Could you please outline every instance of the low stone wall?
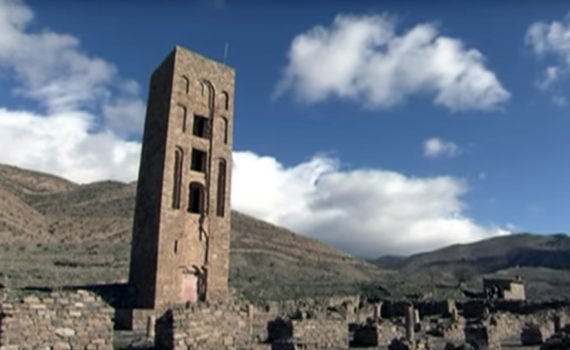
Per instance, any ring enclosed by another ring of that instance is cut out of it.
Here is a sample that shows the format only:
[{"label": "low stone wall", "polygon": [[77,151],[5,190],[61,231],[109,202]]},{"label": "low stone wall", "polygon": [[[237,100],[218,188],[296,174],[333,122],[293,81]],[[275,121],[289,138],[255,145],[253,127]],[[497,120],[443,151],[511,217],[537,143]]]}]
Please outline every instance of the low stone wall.
[{"label": "low stone wall", "polygon": [[[494,333],[495,332],[497,337],[502,340],[512,338],[519,338],[522,330],[526,324],[531,324],[539,326],[543,336],[547,338],[554,334],[554,319],[555,315],[565,311],[557,310],[542,310],[531,314],[516,314],[508,312],[499,312],[492,314],[487,322]],[[565,310],[567,315],[569,310]]]},{"label": "low stone wall", "polygon": [[389,344],[395,338],[399,338],[405,336],[405,329],[403,323],[394,322],[387,320],[378,320],[376,321],[361,323],[353,323],[349,325],[349,330],[352,334],[351,346],[358,347],[374,347],[382,345],[385,346]]},{"label": "low stone wall", "polygon": [[280,317],[268,323],[269,335],[269,340],[273,345],[273,350],[280,349],[293,349],[298,347],[304,349],[347,348],[349,338],[348,325],[344,320],[328,319],[304,319],[298,320],[282,319]]},{"label": "low stone wall", "polygon": [[76,292],[56,292],[44,297],[29,296],[21,300],[9,301],[3,301],[0,305],[0,348],[9,350],[44,348],[55,350],[85,349],[90,350],[113,350],[113,326],[112,319],[113,309],[104,302],[97,296],[89,292],[80,290]]},{"label": "low stone wall", "polygon": [[292,337],[296,343],[305,345],[307,347],[312,347],[321,349],[332,348],[348,348],[348,326],[345,321],[316,319],[309,319],[307,320],[292,320]]},{"label": "low stone wall", "polygon": [[252,323],[247,310],[243,310],[238,304],[221,304],[211,305],[204,303],[199,303],[187,306],[180,306],[173,308],[157,319],[155,331],[155,344],[158,349],[169,350],[208,349],[220,349],[245,347],[252,345]]}]

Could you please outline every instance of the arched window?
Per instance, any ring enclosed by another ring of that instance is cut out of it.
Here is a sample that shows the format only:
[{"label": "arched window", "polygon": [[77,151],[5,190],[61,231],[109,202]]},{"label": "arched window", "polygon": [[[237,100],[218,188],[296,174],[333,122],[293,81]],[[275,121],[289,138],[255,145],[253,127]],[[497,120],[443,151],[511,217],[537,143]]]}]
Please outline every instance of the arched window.
[{"label": "arched window", "polygon": [[197,182],[191,182],[189,188],[189,193],[188,212],[201,214],[203,212],[204,206],[204,186]]},{"label": "arched window", "polygon": [[184,92],[187,94],[189,93],[190,89],[190,81],[186,76],[182,76],[182,79],[184,88]]},{"label": "arched window", "polygon": [[225,203],[226,181],[226,161],[223,159],[219,159],[218,166],[217,202],[217,211],[216,209],[217,216],[224,216],[225,212]]},{"label": "arched window", "polygon": [[224,106],[225,110],[229,110],[229,96],[228,92],[224,91],[222,91],[222,93],[224,97]]},{"label": "arched window", "polygon": [[213,85],[210,81],[206,79],[202,79],[201,81],[202,87],[202,96],[206,95],[205,94],[205,90],[207,90],[208,96],[208,106],[212,112],[214,109],[215,97],[215,93],[216,93]]},{"label": "arched window", "polygon": [[178,106],[177,104],[179,118],[181,127],[181,131],[184,132],[186,131],[187,117],[187,108],[184,106],[179,104]]},{"label": "arched window", "polygon": [[180,209],[181,187],[182,176],[183,162],[183,158],[184,158],[182,149],[180,147],[176,147],[174,157],[173,185],[172,196],[172,209]]}]

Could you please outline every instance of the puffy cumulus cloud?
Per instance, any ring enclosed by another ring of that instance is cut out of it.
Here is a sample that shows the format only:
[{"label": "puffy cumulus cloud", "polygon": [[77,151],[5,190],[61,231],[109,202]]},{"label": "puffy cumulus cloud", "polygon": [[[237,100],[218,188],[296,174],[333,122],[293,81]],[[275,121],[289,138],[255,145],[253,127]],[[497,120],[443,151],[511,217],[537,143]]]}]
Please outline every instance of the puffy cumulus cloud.
[{"label": "puffy cumulus cloud", "polygon": [[424,141],[423,146],[424,155],[427,157],[436,158],[443,156],[452,157],[456,156],[460,154],[461,150],[459,146],[453,142],[444,140],[440,138],[434,137],[435,138],[430,138]]},{"label": "puffy cumulus cloud", "polygon": [[79,182],[84,182],[108,178],[131,181],[136,178],[140,149],[140,143],[124,140],[140,134],[144,115],[144,104],[139,97],[139,87],[135,81],[121,78],[113,65],[100,58],[91,57],[81,50],[79,39],[72,36],[43,29],[36,31],[28,30],[35,13],[22,2],[15,0],[0,0],[0,71],[5,76],[12,76],[16,84],[13,93],[38,102],[39,111],[10,110],[0,106],[0,162],[8,163],[58,174]]},{"label": "puffy cumulus cloud", "polygon": [[459,197],[467,190],[466,184],[458,179],[446,176],[423,178],[413,178],[391,171],[372,169],[343,170],[337,160],[324,156],[316,156],[307,161],[287,168],[274,158],[249,152],[233,152],[234,164],[232,178],[232,205],[235,209],[292,229],[298,232],[318,239],[355,254],[373,257],[385,254],[407,254],[436,248],[455,243],[469,242],[509,232],[497,227],[484,227],[477,224],[463,214],[464,206]]},{"label": "puffy cumulus cloud", "polygon": [[321,101],[331,96],[359,102],[371,108],[386,108],[401,102],[413,94],[424,93],[434,95],[434,103],[455,111],[478,109],[482,110],[495,108],[509,99],[510,95],[503,87],[494,73],[485,67],[485,59],[479,51],[466,48],[460,40],[440,35],[435,25],[430,23],[419,24],[399,36],[396,32],[394,19],[387,16],[362,16],[338,15],[330,27],[317,26],[293,39],[288,53],[289,63],[276,87],[274,95],[278,96],[291,89],[299,99],[311,103]]},{"label": "puffy cumulus cloud", "polygon": [[136,179],[140,154],[140,143],[121,140],[109,130],[96,133],[89,133],[88,131],[92,116],[86,113],[77,111],[63,112],[47,115],[36,114],[26,111],[12,111],[0,108],[0,162],[52,173],[80,182],[86,182],[104,179],[114,179],[128,181]]},{"label": "puffy cumulus cloud", "polygon": [[[532,23],[527,30],[525,37],[525,42],[532,50],[535,55],[540,58],[551,57],[555,59],[556,63],[547,66],[542,74],[537,80],[536,86],[543,90],[556,89],[556,83],[566,76],[567,76],[570,69],[570,12],[560,21],[545,22],[539,21]],[[552,100],[556,105],[561,105],[560,101],[565,99],[555,95]]]}]

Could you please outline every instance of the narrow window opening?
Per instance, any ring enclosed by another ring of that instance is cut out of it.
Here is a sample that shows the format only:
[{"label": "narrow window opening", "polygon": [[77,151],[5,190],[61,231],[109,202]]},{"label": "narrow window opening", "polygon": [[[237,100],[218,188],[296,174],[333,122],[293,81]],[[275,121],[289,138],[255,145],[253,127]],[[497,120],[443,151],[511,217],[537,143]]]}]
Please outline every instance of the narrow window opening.
[{"label": "narrow window opening", "polygon": [[204,151],[196,149],[192,149],[191,168],[191,170],[202,172],[206,172],[206,167],[207,153]]},{"label": "narrow window opening", "polygon": [[190,81],[186,76],[182,76],[183,84],[185,93],[188,94],[190,89]]},{"label": "narrow window opening", "polygon": [[174,176],[173,180],[172,203],[172,209],[180,209],[180,198],[182,174],[183,164],[182,165],[183,159],[183,152],[181,148],[177,147],[175,151],[174,168],[173,176]]},{"label": "narrow window opening", "polygon": [[218,175],[217,206],[217,216],[224,216],[225,212],[225,200],[226,178],[226,163],[224,159],[220,159],[218,166]]},{"label": "narrow window opening", "polygon": [[222,117],[223,121],[223,125],[224,131],[223,133],[224,137],[224,144],[227,144],[228,142],[228,121],[226,117]]},{"label": "narrow window opening", "polygon": [[195,115],[194,117],[193,130],[193,135],[196,136],[204,138],[208,138],[209,136],[208,123],[208,119],[202,116]]},{"label": "narrow window opening", "polygon": [[178,251],[178,240],[175,240],[174,243],[174,253],[176,254]]},{"label": "narrow window opening", "polygon": [[181,126],[181,130],[182,132],[186,132],[187,116],[187,109],[186,107],[182,105],[178,105],[179,111],[179,118]]},{"label": "narrow window opening", "polygon": [[224,104],[225,110],[229,110],[229,94],[225,91],[222,92],[222,93],[224,97]]},{"label": "narrow window opening", "polygon": [[195,213],[202,213],[203,209],[204,195],[204,189],[202,185],[198,183],[194,182],[190,184],[188,212]]}]

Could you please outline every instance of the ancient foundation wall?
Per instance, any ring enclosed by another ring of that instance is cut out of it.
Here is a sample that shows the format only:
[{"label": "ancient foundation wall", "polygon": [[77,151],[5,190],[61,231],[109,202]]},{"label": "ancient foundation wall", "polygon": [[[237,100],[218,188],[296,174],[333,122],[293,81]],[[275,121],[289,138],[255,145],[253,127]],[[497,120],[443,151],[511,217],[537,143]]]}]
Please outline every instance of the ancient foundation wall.
[{"label": "ancient foundation wall", "polygon": [[155,340],[157,348],[166,350],[193,349],[220,349],[242,347],[252,343],[252,324],[248,311],[242,309],[238,304],[220,304],[216,305],[200,304],[194,304],[187,307],[181,306],[173,308],[157,319],[155,331],[156,335]]},{"label": "ancient foundation wall", "polygon": [[347,348],[349,338],[348,325],[345,320],[333,319],[303,319],[295,320],[278,318],[268,324],[269,332],[269,341],[274,345],[273,349],[291,349],[295,348],[310,349]]},{"label": "ancient foundation wall", "polygon": [[81,291],[74,292],[55,292],[43,297],[29,296],[21,300],[7,301],[0,302],[0,348],[5,349],[29,349],[44,348],[56,350],[87,349],[100,350],[113,350],[113,324],[112,319],[113,309],[96,296],[86,291]]}]

